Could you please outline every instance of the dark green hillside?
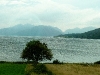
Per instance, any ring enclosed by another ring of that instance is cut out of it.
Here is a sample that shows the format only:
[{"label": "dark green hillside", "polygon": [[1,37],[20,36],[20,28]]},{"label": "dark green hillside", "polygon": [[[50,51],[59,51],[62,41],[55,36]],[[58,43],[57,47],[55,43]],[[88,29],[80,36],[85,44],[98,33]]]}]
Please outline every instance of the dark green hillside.
[{"label": "dark green hillside", "polygon": [[80,38],[93,39],[100,39],[100,28],[97,29],[83,33],[70,34],[60,35],[58,36],[62,37],[73,38]]},{"label": "dark green hillside", "polygon": [[82,34],[80,34],[84,36],[84,38],[93,39],[100,39],[100,28],[96,29],[88,32],[86,32]]}]

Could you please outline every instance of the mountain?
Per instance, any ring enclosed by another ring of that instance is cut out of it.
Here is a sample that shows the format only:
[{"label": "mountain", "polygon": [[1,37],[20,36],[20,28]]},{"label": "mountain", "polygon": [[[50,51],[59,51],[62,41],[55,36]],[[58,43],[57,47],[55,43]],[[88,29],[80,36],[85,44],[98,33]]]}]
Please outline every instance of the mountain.
[{"label": "mountain", "polygon": [[72,38],[80,38],[93,39],[100,39],[100,28],[98,28],[84,33],[77,33],[69,34],[59,35],[59,37],[63,37]]},{"label": "mountain", "polygon": [[29,24],[21,25],[23,24],[18,24],[18,25],[11,27],[0,29],[0,35],[14,35],[18,32],[28,29],[33,28],[31,27],[35,27],[33,25]]},{"label": "mountain", "polygon": [[42,25],[36,26],[34,26],[30,24],[26,24],[24,25],[20,24],[12,27],[0,29],[0,35],[10,35],[23,36],[54,36],[58,35],[63,34],[61,30],[56,27],[46,26]]},{"label": "mountain", "polygon": [[[41,25],[35,26],[30,24],[26,24],[22,25],[23,24],[19,24],[17,25],[12,27],[0,29],[0,35],[6,35],[11,36],[9,35],[20,36],[55,36],[63,34],[62,35],[64,34],[61,30],[56,27],[48,26]],[[70,30],[69,33],[80,33],[78,34],[67,34],[63,36],[72,37],[77,37],[82,38],[84,34],[84,36],[85,38],[85,36],[88,37],[88,35],[91,35],[89,33],[91,32],[87,33],[86,32],[87,31],[94,29],[96,28],[94,27],[87,27],[82,29],[77,28]],[[84,32],[86,33],[82,34],[82,32]],[[68,30],[65,32],[68,33]],[[89,34],[87,35],[85,35],[85,34]],[[92,32],[91,33],[92,35]]]},{"label": "mountain", "polygon": [[33,28],[25,30],[22,31],[17,33],[17,35],[26,36],[54,36],[59,35],[64,33],[59,29],[57,27],[53,27],[49,26],[40,25],[38,26],[34,26]]},{"label": "mountain", "polygon": [[78,33],[82,33],[92,30],[97,29],[94,27],[86,27],[81,29],[79,28],[69,29],[64,32],[65,34]]}]

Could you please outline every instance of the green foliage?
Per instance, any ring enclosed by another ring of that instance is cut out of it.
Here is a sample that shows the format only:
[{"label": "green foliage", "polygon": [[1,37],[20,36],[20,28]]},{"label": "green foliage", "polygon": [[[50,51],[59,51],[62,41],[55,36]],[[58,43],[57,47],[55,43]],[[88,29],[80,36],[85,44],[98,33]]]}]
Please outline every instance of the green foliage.
[{"label": "green foliage", "polygon": [[47,67],[43,64],[38,64],[34,66],[33,71],[34,72],[38,74],[44,74],[49,75],[53,75],[53,73],[47,69]]},{"label": "green foliage", "polygon": [[0,63],[0,75],[24,75],[25,74],[25,70],[26,64],[17,64],[5,63]]},{"label": "green foliage", "polygon": [[31,41],[27,43],[25,48],[22,53],[21,58],[26,59],[29,61],[31,60],[36,62],[48,59],[49,60],[51,60],[53,55],[52,54],[50,49],[48,49],[47,44],[43,43],[39,42],[41,41],[34,40],[32,41]]},{"label": "green foliage", "polygon": [[63,64],[63,62],[61,62],[57,59],[53,61],[53,64]]}]

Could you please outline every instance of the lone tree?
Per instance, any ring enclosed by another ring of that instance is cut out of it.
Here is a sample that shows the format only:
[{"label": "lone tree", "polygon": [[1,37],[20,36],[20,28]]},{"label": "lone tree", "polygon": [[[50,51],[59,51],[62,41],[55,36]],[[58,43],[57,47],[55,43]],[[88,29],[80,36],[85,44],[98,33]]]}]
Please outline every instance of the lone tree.
[{"label": "lone tree", "polygon": [[48,49],[47,44],[43,43],[41,43],[41,42],[37,40],[35,40],[28,42],[26,45],[25,50],[24,48],[21,56],[21,58],[26,59],[28,60],[26,61],[30,61],[31,60],[38,63],[40,61],[47,60],[45,59],[50,60],[51,60],[53,56],[50,49]]}]

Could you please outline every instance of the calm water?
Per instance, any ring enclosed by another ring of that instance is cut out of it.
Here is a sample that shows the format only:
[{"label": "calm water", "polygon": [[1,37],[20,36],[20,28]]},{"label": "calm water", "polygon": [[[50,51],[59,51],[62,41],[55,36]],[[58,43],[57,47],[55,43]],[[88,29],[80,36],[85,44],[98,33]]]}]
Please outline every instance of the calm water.
[{"label": "calm water", "polygon": [[21,61],[22,59],[20,57],[21,53],[25,46],[27,42],[29,42],[31,40],[36,39],[42,41],[40,42],[44,42],[48,44],[48,49],[49,47],[52,51],[54,56],[53,60],[56,59],[60,60],[62,63],[62,61],[65,62],[69,62],[73,63],[74,61],[74,63],[78,62],[76,63],[81,62],[86,62],[90,63],[100,60],[100,40],[94,39],[96,40],[90,39],[81,39],[69,38],[65,38],[49,37],[12,37],[0,36],[0,61]]}]

